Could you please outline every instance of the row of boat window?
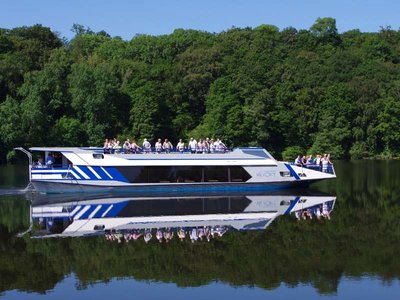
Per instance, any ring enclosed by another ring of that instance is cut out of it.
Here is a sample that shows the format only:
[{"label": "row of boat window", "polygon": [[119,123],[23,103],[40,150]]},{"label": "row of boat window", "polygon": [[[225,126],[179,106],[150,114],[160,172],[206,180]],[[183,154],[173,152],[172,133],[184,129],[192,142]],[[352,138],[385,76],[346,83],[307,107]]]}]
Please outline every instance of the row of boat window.
[{"label": "row of boat window", "polygon": [[208,166],[206,167],[196,166],[139,166],[137,167],[116,167],[128,181],[132,183],[161,183],[180,182],[184,183],[207,182],[244,182],[250,179],[251,177],[242,166]]}]

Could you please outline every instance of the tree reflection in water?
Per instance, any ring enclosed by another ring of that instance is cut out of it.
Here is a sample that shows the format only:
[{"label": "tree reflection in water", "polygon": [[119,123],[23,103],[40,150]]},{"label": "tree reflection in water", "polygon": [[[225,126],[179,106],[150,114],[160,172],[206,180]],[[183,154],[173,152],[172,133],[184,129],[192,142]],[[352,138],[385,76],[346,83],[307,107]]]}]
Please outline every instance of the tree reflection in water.
[{"label": "tree reflection in water", "polygon": [[107,282],[115,278],[130,278],[138,280],[173,282],[180,286],[197,286],[207,284],[215,280],[226,282],[236,286],[246,285],[272,289],[284,284],[292,288],[300,284],[311,284],[322,294],[336,292],[339,282],[346,276],[357,278],[368,276],[381,278],[386,284],[400,277],[400,262],[398,254],[400,247],[400,209],[397,198],[400,193],[398,163],[372,162],[347,162],[337,166],[338,179],[335,186],[326,186],[322,183],[319,187],[337,194],[337,199],[331,220],[316,218],[298,221],[292,216],[280,216],[264,231],[229,231],[220,238],[193,243],[186,237],[182,243],[176,236],[168,243],[144,242],[142,236],[137,242],[121,243],[107,241],[104,237],[43,239],[17,238],[14,234],[28,227],[29,204],[22,198],[3,199],[0,203],[0,292],[17,289],[25,291],[45,292],[54,288],[56,284],[73,271],[83,288],[100,281]]}]

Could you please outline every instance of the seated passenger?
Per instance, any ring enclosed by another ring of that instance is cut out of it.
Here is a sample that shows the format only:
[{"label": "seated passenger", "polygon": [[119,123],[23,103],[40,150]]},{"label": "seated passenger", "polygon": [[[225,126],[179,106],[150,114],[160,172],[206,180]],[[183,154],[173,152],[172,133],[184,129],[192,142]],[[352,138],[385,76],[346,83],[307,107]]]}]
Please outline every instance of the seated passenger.
[{"label": "seated passenger", "polygon": [[161,139],[158,139],[156,143],[155,144],[155,150],[157,154],[160,154],[162,150],[162,146]]},{"label": "seated passenger", "polygon": [[43,168],[46,166],[43,164],[43,160],[41,157],[36,164],[35,163],[34,167],[39,168]]},{"label": "seated passenger", "polygon": [[136,153],[141,149],[142,149],[136,142],[135,140],[132,140],[132,142],[130,146],[130,149],[131,153]]},{"label": "seated passenger", "polygon": [[130,153],[131,146],[130,144],[130,140],[128,139],[127,138],[123,145],[123,153]]},{"label": "seated passenger", "polygon": [[149,141],[145,138],[143,144],[143,150],[145,153],[146,154],[150,153],[151,151],[151,145]]},{"label": "seated passenger", "polygon": [[115,140],[113,147],[113,151],[114,149],[113,153],[116,152],[116,153],[120,153],[121,151],[121,147],[120,142],[119,140]]}]

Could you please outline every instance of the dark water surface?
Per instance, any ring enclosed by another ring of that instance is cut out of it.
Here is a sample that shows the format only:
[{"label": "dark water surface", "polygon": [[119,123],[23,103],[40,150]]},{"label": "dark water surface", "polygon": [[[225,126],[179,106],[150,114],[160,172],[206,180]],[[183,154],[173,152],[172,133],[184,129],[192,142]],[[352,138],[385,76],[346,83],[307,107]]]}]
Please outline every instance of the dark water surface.
[{"label": "dark water surface", "polygon": [[292,216],[280,216],[264,231],[233,231],[209,243],[172,240],[169,244],[159,244],[153,241],[146,245],[142,240],[132,243],[117,243],[106,241],[104,237],[32,239],[27,236],[20,238],[15,235],[29,228],[30,203],[21,191],[27,184],[27,167],[11,166],[0,166],[0,299],[188,299],[400,299],[400,161],[355,161],[335,163],[338,179],[313,185],[319,190],[338,197],[330,220],[306,220],[298,221]]}]

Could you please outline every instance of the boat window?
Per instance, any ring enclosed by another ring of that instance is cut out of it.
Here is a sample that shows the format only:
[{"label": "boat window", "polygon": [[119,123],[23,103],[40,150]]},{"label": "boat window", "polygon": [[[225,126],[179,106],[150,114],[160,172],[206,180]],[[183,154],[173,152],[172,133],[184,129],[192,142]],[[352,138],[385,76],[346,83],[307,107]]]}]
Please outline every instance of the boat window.
[{"label": "boat window", "polygon": [[248,173],[243,167],[239,166],[231,166],[230,169],[230,181],[233,182],[244,182],[250,179],[251,177]]},{"label": "boat window", "polygon": [[178,167],[171,167],[174,171],[176,178],[175,182],[183,182],[187,183],[196,182],[202,182],[203,180],[202,167],[200,167],[194,166],[196,167],[188,166],[180,166]]},{"label": "boat window", "polygon": [[272,158],[262,149],[242,149],[243,153],[259,157],[266,158]]},{"label": "boat window", "polygon": [[210,166],[208,167],[204,167],[204,181],[207,182],[228,182],[228,167],[218,166]]},{"label": "boat window", "polygon": [[95,159],[104,159],[104,155],[103,154],[95,153],[93,155],[94,160]]},{"label": "boat window", "polygon": [[194,166],[155,166],[147,167],[143,166],[133,167],[122,167],[116,167],[128,181],[132,183],[180,183],[203,182],[244,182],[250,179],[252,177],[240,166],[225,167],[223,166],[210,166],[206,167]]},{"label": "boat window", "polygon": [[280,172],[281,177],[293,177],[293,176],[290,172],[286,171],[282,172]]}]

